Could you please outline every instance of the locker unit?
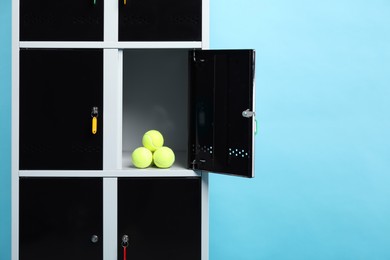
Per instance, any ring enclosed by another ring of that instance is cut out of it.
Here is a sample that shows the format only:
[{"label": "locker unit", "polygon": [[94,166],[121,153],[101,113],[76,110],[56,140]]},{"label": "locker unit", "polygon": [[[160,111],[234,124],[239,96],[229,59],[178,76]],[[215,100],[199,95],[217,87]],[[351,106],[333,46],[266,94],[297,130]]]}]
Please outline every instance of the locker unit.
[{"label": "locker unit", "polygon": [[[187,259],[208,260],[208,176],[210,172],[245,177],[254,177],[254,151],[255,111],[254,92],[255,50],[208,50],[209,0],[170,0],[163,2],[155,0],[87,0],[64,2],[20,0],[13,0],[13,28],[12,185],[12,260],[47,259]],[[168,169],[159,169],[153,166],[146,169],[135,168],[131,162],[131,152],[142,144],[142,134],[151,129],[159,130],[164,136],[164,144],[174,150],[176,159],[173,166]]]}]

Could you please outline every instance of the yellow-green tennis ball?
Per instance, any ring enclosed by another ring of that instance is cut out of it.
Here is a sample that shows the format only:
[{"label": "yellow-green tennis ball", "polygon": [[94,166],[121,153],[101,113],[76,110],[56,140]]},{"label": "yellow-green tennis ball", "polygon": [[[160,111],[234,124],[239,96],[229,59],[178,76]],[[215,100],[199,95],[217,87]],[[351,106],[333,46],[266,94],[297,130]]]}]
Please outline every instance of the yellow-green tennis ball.
[{"label": "yellow-green tennis ball", "polygon": [[163,136],[162,135],[159,131],[155,130],[150,130],[145,133],[142,139],[142,142],[144,146],[145,147],[151,151],[153,152],[159,148],[163,146],[164,142]]},{"label": "yellow-green tennis ball", "polygon": [[135,149],[132,154],[132,162],[135,167],[140,168],[145,168],[150,166],[152,162],[153,158],[152,152],[146,148],[144,147],[140,147],[136,149]]},{"label": "yellow-green tennis ball", "polygon": [[153,156],[153,160],[155,165],[160,168],[168,168],[172,166],[175,160],[175,155],[173,151],[168,147],[161,147],[154,152]]}]

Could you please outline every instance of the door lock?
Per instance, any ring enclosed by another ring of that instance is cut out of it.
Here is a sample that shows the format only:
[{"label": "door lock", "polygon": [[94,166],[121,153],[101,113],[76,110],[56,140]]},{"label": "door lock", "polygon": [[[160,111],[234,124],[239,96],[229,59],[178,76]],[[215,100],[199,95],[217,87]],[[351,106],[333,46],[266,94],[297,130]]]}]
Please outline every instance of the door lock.
[{"label": "door lock", "polygon": [[129,242],[129,238],[128,235],[123,235],[122,238],[122,242],[124,243],[128,243]]},{"label": "door lock", "polygon": [[99,239],[97,235],[92,235],[91,240],[92,243],[97,243]]}]

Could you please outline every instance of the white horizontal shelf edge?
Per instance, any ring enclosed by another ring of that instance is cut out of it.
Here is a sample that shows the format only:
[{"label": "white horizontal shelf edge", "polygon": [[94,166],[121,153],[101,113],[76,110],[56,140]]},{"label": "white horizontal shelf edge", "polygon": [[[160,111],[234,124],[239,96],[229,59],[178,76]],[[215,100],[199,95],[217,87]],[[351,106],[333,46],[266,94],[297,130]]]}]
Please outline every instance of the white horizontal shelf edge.
[{"label": "white horizontal shelf edge", "polygon": [[185,152],[181,151],[175,151],[175,161],[173,165],[169,168],[165,169],[162,169],[152,166],[148,168],[143,169],[139,169],[134,166],[131,161],[131,151],[123,151],[122,154],[122,169],[121,171],[133,172],[134,171],[144,171],[147,173],[151,171],[158,171],[156,172],[165,171],[170,171],[174,172],[183,171],[193,171],[192,169],[188,169],[186,162],[187,162],[187,155]]},{"label": "white horizontal shelf edge", "polygon": [[201,176],[200,172],[196,172],[192,170],[185,170],[187,169],[179,170],[162,169],[152,168],[145,169],[121,170],[88,171],[83,171],[71,170],[67,171],[47,170],[42,171],[40,170],[23,170],[19,171],[19,177],[199,177]]},{"label": "white horizontal shelf edge", "polygon": [[202,42],[106,42],[72,42],[68,41],[64,42],[47,42],[23,41],[19,43],[19,48],[92,48],[115,49],[177,49],[183,49],[202,48]]},{"label": "white horizontal shelf edge", "polygon": [[123,49],[130,48],[128,49],[135,48],[144,49],[149,48],[153,49],[153,48],[157,49],[172,48],[185,48],[183,49],[192,48],[202,48],[202,42],[120,42],[116,43],[119,49]]}]

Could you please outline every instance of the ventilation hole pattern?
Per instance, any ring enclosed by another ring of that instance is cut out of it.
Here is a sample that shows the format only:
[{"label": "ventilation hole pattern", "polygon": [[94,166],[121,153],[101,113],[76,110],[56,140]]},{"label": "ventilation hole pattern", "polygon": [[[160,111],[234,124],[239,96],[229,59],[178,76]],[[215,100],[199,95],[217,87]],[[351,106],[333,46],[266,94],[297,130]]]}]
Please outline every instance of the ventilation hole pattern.
[{"label": "ventilation hole pattern", "polygon": [[25,145],[20,148],[20,152],[23,153],[27,153],[31,154],[38,153],[57,153],[60,148],[62,152],[63,151],[73,153],[73,152],[78,153],[100,153],[102,149],[101,148],[100,146],[88,145],[72,145],[71,147],[57,146],[37,145]]},{"label": "ventilation hole pattern", "polygon": [[212,146],[200,145],[193,145],[192,147],[192,151],[193,153],[197,152],[195,153],[201,152],[206,153],[213,154],[213,148]]},{"label": "ventilation hole pattern", "polygon": [[33,153],[31,154],[38,153],[47,153],[54,152],[54,147],[50,146],[42,145],[24,145],[20,147],[20,152],[23,153]]},{"label": "ventilation hole pattern", "polygon": [[229,148],[229,156],[233,157],[242,158],[250,158],[250,152],[243,149],[237,148]]},{"label": "ventilation hole pattern", "polygon": [[175,24],[184,25],[195,25],[199,24],[200,19],[198,18],[200,17],[183,16],[171,16],[170,19],[171,23]]},{"label": "ventilation hole pattern", "polygon": [[101,150],[100,146],[84,145],[73,145],[72,148],[72,152],[81,153],[100,153],[101,151]]},{"label": "ventilation hole pattern", "polygon": [[53,15],[39,16],[31,14],[25,14],[21,19],[21,23],[28,26],[41,25],[51,24],[55,23],[55,18]]},{"label": "ventilation hole pattern", "polygon": [[72,22],[73,24],[82,25],[98,25],[102,23],[98,17],[87,16],[79,16],[77,17],[72,17]]},{"label": "ventilation hole pattern", "polygon": [[125,16],[123,19],[123,24],[130,25],[148,25],[152,24],[152,21],[150,17],[144,16],[139,16],[133,15],[131,16]]}]

